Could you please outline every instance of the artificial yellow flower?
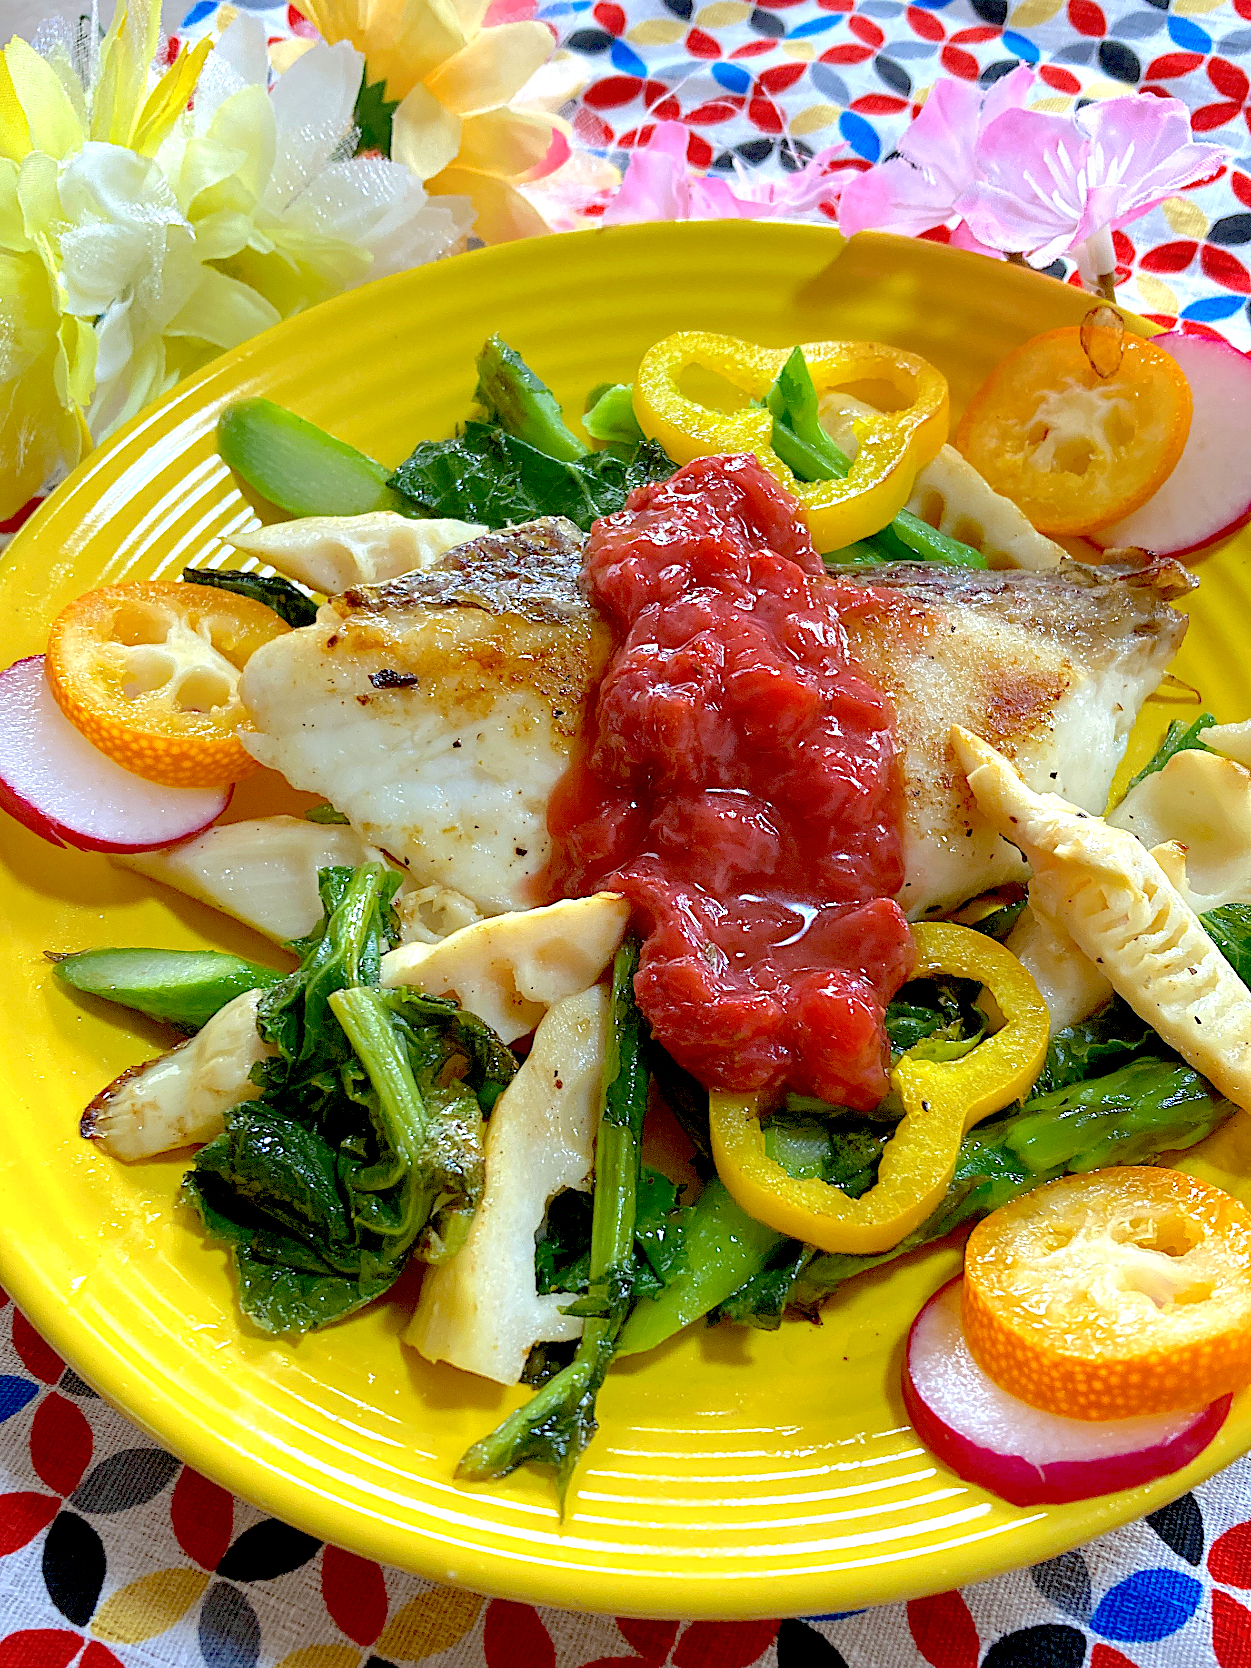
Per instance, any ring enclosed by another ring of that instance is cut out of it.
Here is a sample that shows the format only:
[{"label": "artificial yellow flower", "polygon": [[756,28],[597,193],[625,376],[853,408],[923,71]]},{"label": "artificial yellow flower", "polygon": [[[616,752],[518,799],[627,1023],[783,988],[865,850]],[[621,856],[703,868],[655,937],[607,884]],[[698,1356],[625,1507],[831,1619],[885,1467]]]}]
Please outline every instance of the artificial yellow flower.
[{"label": "artificial yellow flower", "polygon": [[476,234],[489,242],[539,234],[549,229],[541,215],[517,188],[545,159],[560,121],[542,111],[512,107],[518,93],[553,53],[553,37],[545,25],[535,21],[518,21],[482,28],[489,0],[303,0],[302,9],[327,41],[349,40],[365,56],[369,83],[384,82],[387,101],[399,102],[393,119],[391,156],[408,167],[432,194],[464,194],[476,207]]},{"label": "artificial yellow flower", "polygon": [[358,283],[440,257],[462,244],[472,215],[468,200],[446,195],[430,201],[412,172],[397,162],[345,156],[364,61],[349,44],[315,45],[269,91],[264,29],[256,17],[239,16],[215,47],[207,39],[156,77],[150,69],[160,43],[160,0],[129,0],[88,62],[64,40],[38,50],[16,37],[0,53],[0,523],[72,466],[90,447],[207,360],[306,306]]},{"label": "artificial yellow flower", "polygon": [[160,8],[142,2],[129,13],[122,7],[100,48],[96,74],[86,88],[63,49],[46,58],[16,36],[0,54],[0,521],[12,516],[51,479],[73,466],[92,443],[86,417],[96,386],[98,339],[94,323],[71,307],[65,279],[63,244],[76,228],[64,201],[65,173],[88,145],[124,156],[123,145],[149,158],[183,112],[210,43],[182,55],[148,92],[148,68],[159,40]]}]

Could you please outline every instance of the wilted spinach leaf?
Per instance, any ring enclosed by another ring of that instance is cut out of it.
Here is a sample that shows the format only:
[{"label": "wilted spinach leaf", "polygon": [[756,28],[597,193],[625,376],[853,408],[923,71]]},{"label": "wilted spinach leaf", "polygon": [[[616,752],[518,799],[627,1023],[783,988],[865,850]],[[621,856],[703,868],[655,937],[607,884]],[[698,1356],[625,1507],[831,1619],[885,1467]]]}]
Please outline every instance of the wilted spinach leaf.
[{"label": "wilted spinach leaf", "polygon": [[495,426],[469,421],[456,439],[420,443],[392,477],[391,486],[406,495],[425,516],[457,518],[482,523],[494,529],[547,516],[565,516],[586,531],[597,518],[618,511],[635,487],[668,478],[677,467],[654,442],[641,442],[627,459],[610,452],[589,453],[572,461],[554,458]]},{"label": "wilted spinach leaf", "polygon": [[264,1331],[298,1333],[344,1316],[387,1291],[414,1252],[430,1261],[451,1253],[462,1238],[482,1187],[482,1117],[516,1069],[513,1056],[483,1022],[443,1000],[405,989],[378,989],[380,957],[393,944],[395,876],[374,864],[322,870],[318,880],[325,914],[318,928],[298,945],[302,965],[261,996],[257,1027],[276,1052],[253,1071],[261,1094],[226,1113],[224,1133],[201,1149],[183,1183],[183,1197],[197,1208],[208,1234],[231,1248],[244,1312]]},{"label": "wilted spinach leaf", "polygon": [[1209,935],[1244,984],[1251,986],[1251,904],[1229,904],[1208,912],[1200,918]]},{"label": "wilted spinach leaf", "polygon": [[277,614],[291,627],[296,628],[312,624],[316,618],[318,605],[312,597],[285,578],[235,570],[213,570],[188,567],[182,573],[182,581],[232,593],[260,602]]}]

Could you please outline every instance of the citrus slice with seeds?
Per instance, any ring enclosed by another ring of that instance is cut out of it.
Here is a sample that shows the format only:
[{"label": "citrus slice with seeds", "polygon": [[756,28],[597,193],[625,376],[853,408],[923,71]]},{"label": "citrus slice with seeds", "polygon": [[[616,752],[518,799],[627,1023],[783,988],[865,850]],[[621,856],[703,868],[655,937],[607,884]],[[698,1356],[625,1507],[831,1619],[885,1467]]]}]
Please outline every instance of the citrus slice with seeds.
[{"label": "citrus slice with seeds", "polygon": [[966,1247],[962,1316],[967,1343],[977,1363],[1003,1390],[1044,1411],[1082,1420],[1118,1419],[1198,1408],[1251,1382],[1251,1212],[1233,1197],[1195,1177],[1163,1168],[1128,1167],[1061,1178],[993,1212],[976,1227]]},{"label": "citrus slice with seeds", "polygon": [[1085,533],[1117,521],[1148,501],[1165,482],[1182,455],[1190,428],[1193,398],[1184,373],[1170,355],[1137,337],[1125,334],[1114,364],[1075,326],[1038,335],[1005,357],[967,406],[954,437],[957,449],[997,492],[1014,501],[1038,531],[1054,536]]},{"label": "citrus slice with seeds", "polygon": [[46,673],[56,701],[69,720],[100,751],[127,770],[150,781],[178,787],[220,787],[259,769],[238,738],[249,722],[239,694],[240,671],[257,648],[290,629],[278,615],[259,602],[224,591],[174,582],[148,581],[101,588],[82,595],[61,612],[51,628],[45,659]]}]

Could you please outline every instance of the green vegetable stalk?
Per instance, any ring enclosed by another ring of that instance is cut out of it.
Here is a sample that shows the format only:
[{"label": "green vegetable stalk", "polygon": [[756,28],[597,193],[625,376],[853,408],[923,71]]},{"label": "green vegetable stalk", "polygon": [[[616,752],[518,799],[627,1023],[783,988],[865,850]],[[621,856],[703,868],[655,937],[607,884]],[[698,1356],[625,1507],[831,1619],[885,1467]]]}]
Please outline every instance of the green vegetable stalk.
[{"label": "green vegetable stalk", "polygon": [[631,384],[603,384],[592,391],[582,423],[588,434],[600,442],[625,446],[637,446],[645,437],[633,410],[633,389]]},{"label": "green vegetable stalk", "polygon": [[1188,1148],[1205,1138],[1234,1110],[1231,1104],[1215,1094],[1200,1076],[1176,1060],[1140,1059],[1107,1075],[1032,1099],[1013,1115],[979,1127],[964,1138],[949,1192],[932,1217],[890,1251],[869,1257],[844,1254],[818,1254],[805,1266],[790,1296],[798,1308],[811,1308],[847,1278],[940,1238],[1058,1176],[1118,1165],[1152,1163],[1161,1153]]},{"label": "green vegetable stalk", "polygon": [[478,383],[475,395],[476,419],[497,427],[550,457],[571,463],[586,455],[588,448],[566,427],[560,405],[550,390],[529,368],[519,354],[495,333],[484,345],[477,358]]},{"label": "green vegetable stalk", "polygon": [[[975,1128],[964,1139],[948,1194],[928,1220],[891,1250],[871,1256],[816,1252],[763,1227],[739,1209],[718,1180],[710,1182],[695,1204],[686,1231],[688,1268],[651,1304],[637,1306],[622,1333],[620,1353],[651,1349],[700,1316],[716,1312],[732,1319],[773,1327],[786,1306],[810,1313],[846,1279],[939,1239],[1059,1175],[1116,1165],[1152,1163],[1161,1153],[1188,1148],[1208,1136],[1234,1110],[1193,1071],[1174,1058],[1137,1058],[1103,1077],[1068,1084],[1028,1101],[1019,1111]],[[795,1128],[774,1143],[775,1157],[796,1173],[823,1174],[854,1195],[872,1180],[871,1142],[884,1143],[890,1131],[868,1127],[854,1140],[830,1131],[823,1150],[815,1132]],[[1081,1051],[1070,1037],[1057,1051],[1056,1075]],[[1097,1046],[1110,1048],[1106,1034]]]},{"label": "green vegetable stalk", "polygon": [[719,1180],[709,1180],[693,1206],[685,1228],[687,1267],[654,1301],[637,1304],[621,1331],[617,1352],[626,1355],[647,1351],[720,1305],[758,1273],[787,1241],[785,1236],[757,1221],[739,1207]]},{"label": "green vegetable stalk", "polygon": [[103,998],[190,1033],[198,1031],[225,1005],[241,994],[257,989],[267,990],[282,982],[285,975],[269,967],[226,954],[139,948],[84,951],[54,958],[54,976],[63,984],[85,994]]},{"label": "green vegetable stalk", "polygon": [[597,1429],[594,1403],[614,1354],[634,1293],[634,1247],[642,1133],[649,1077],[643,1058],[643,1022],[634,999],[633,982],[638,962],[637,942],[626,943],[615,956],[609,1037],[604,1070],[604,1107],[597,1141],[588,1294],[574,1309],[587,1317],[574,1359],[492,1433],[465,1453],[456,1475],[477,1482],[504,1476],[526,1461],[555,1466],[562,1503],[578,1459]]},{"label": "green vegetable stalk", "polygon": [[515,1070],[515,1059],[484,1023],[447,1001],[406,990],[382,991],[378,986],[381,956],[394,940],[390,903],[397,879],[379,864],[321,870],[319,884],[325,915],[318,929],[300,944],[300,969],[268,987],[259,1003],[258,1028],[277,1053],[254,1069],[260,1094],[225,1113],[225,1132],[201,1149],[183,1183],[183,1198],[197,1210],[210,1237],[228,1246],[236,1269],[241,1308],[264,1331],[300,1333],[342,1317],[389,1290],[412,1254],[434,1261],[452,1253],[463,1239],[483,1181],[482,1118]]},{"label": "green vegetable stalk", "polygon": [[260,496],[294,516],[351,516],[382,510],[413,514],[411,506],[387,484],[390,470],[299,416],[265,399],[250,399],[226,408],[218,422],[217,443],[222,459]]},{"label": "green vegetable stalk", "polygon": [[[800,480],[845,479],[852,464],[820,424],[817,394],[801,350],[796,346],[764,401],[773,417],[772,448]],[[985,568],[987,562],[977,551],[943,534],[906,510],[900,512],[886,528],[854,547],[850,560],[857,565],[864,563],[866,547],[878,561],[932,560],[971,568]],[[832,552],[829,559],[838,565],[846,553]]]}]

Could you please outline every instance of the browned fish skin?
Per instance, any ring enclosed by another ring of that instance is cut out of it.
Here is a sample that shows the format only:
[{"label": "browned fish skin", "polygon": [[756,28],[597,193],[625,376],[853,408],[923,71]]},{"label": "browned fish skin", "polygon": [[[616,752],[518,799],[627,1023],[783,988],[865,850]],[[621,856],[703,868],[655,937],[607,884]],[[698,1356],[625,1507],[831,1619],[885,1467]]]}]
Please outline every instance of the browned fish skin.
[{"label": "browned fish skin", "polygon": [[866,675],[894,697],[905,780],[907,878],[899,900],[911,915],[952,905],[988,887],[1024,877],[1022,860],[979,815],[947,740],[953,722],[981,735],[1014,760],[1034,788],[1061,792],[1088,810],[1102,811],[1115,769],[1142,702],[1158,682],[1184,636],[1187,621],[1169,605],[1197,583],[1184,567],[1168,558],[1096,566],[1071,561],[1051,570],[980,571],[926,563],[900,563],[840,574],[838,578],[866,592],[866,608],[846,619],[849,641]]},{"label": "browned fish skin", "polygon": [[347,590],[342,599],[351,608],[392,610],[410,607],[475,607],[493,615],[517,614],[533,622],[559,624],[589,616],[592,611],[580,588],[581,555],[587,538],[569,519],[547,516],[519,526],[486,533],[446,553],[434,567],[373,586]]},{"label": "browned fish skin", "polygon": [[436,567],[381,584],[350,590],[323,607],[315,624],[290,634],[290,646],[279,654],[258,652],[246,668],[242,693],[256,726],[245,742],[257,758],[279,769],[295,785],[329,798],[366,837],[404,862],[419,885],[441,886],[465,894],[485,913],[527,907],[551,848],[545,822],[548,797],[567,765],[610,648],[608,630],[578,588],[583,534],[570,522],[546,519],[479,537],[444,556]]}]

